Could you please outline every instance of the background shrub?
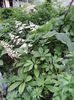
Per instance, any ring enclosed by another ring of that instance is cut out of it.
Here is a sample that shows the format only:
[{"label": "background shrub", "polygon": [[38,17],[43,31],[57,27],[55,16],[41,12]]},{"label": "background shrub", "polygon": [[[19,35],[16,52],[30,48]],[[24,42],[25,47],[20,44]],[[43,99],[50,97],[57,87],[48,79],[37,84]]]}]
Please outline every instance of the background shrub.
[{"label": "background shrub", "polygon": [[37,11],[30,14],[30,19],[29,20],[36,24],[41,25],[45,23],[51,19],[52,17],[52,16],[56,15],[56,11],[55,11],[53,7],[52,9],[52,5],[48,3],[45,3],[41,5],[36,7],[36,9]]},{"label": "background shrub", "polygon": [[1,9],[0,10],[0,18],[1,20],[14,19],[19,21],[24,22],[28,20],[28,15],[25,10],[24,12],[22,9],[23,8],[3,8]]},{"label": "background shrub", "polygon": [[10,18],[13,14],[13,10],[10,8],[2,8],[1,11],[1,17],[2,19],[6,19]]},{"label": "background shrub", "polygon": [[24,8],[13,8],[13,16],[12,17],[19,21],[23,22],[23,23],[27,21],[29,16],[25,10],[22,9]]},{"label": "background shrub", "polygon": [[57,13],[54,9],[50,3],[43,3],[42,5],[36,6],[35,10],[36,9],[37,10],[28,14],[25,10],[22,9],[24,8],[6,8],[0,9],[0,13],[1,17],[0,15],[1,19],[7,20],[6,19],[12,18],[19,21],[23,22],[30,21],[34,23],[34,24],[41,25],[45,23],[50,20],[50,19],[56,15],[57,17]]}]

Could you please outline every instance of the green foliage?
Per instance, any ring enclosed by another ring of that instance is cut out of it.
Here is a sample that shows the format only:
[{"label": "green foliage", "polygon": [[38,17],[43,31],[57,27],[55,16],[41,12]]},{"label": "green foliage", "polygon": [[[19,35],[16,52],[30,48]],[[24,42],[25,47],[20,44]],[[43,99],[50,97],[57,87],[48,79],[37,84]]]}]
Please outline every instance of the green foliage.
[{"label": "green foliage", "polygon": [[[21,22],[17,23],[19,24],[18,28],[16,27],[15,22],[15,21],[6,20],[6,24],[5,25],[0,31],[0,39],[3,40],[4,40],[9,43],[13,46],[12,49],[17,50],[21,57],[12,59],[13,61],[14,59],[13,63],[11,60],[11,64],[8,65],[7,62],[8,59],[4,60],[6,53],[6,51],[0,45],[0,63],[1,69],[3,73],[4,81],[8,86],[7,93],[5,99],[6,100],[74,100],[74,41],[74,37],[71,32],[73,32],[73,30],[72,28],[69,32],[70,25],[73,25],[73,15],[71,11],[64,21],[64,15],[57,16],[53,18],[48,12],[50,11],[51,5],[45,4],[40,7],[42,8],[38,8],[38,12],[31,13],[35,15],[28,16],[31,17],[35,17],[35,19],[31,19],[34,23],[40,25],[38,29],[34,31],[29,31],[28,30],[26,35],[22,27],[21,31],[22,29],[22,33],[20,35],[18,31],[22,25],[22,23]],[[20,46],[13,43],[12,42],[10,39],[10,37],[6,38],[6,35],[2,33],[6,32],[4,33],[13,32],[16,37],[17,35],[25,40],[26,43],[31,45],[33,46],[24,49],[20,49]],[[17,15],[15,14],[15,19],[23,21],[23,16],[21,20],[21,14],[20,16],[18,12],[18,17],[16,17]],[[63,25],[62,30],[59,31],[61,25]],[[8,70],[5,70],[1,67],[4,66],[4,68]],[[1,39],[4,35],[5,39]],[[52,11],[52,15],[54,15],[53,13]],[[29,21],[30,19],[26,19]],[[23,51],[27,50],[26,51],[26,52]],[[71,22],[70,20],[71,17]],[[51,21],[50,19],[51,17]],[[69,20],[69,24],[68,22]]]},{"label": "green foliage", "polygon": [[[53,100],[67,100],[67,98],[71,98],[69,99],[72,100],[74,99],[73,93],[74,89],[73,84],[74,86],[73,77],[73,73],[71,69],[72,69],[73,63],[72,63],[68,65],[69,60],[72,61],[74,56],[71,57],[71,53],[70,55],[66,54],[64,56],[70,56],[70,58],[66,59],[65,60],[62,54],[60,55],[56,55],[54,51],[52,55],[51,48],[49,48],[50,43],[53,44],[53,40],[51,40],[51,38],[61,42],[60,44],[62,45],[66,45],[65,49],[69,52],[69,49],[67,47],[67,43],[68,41],[69,43],[70,37],[68,37],[69,40],[66,42],[67,37],[65,39],[66,33],[58,33],[53,31],[52,34],[53,34],[52,36],[49,32],[48,37],[46,33],[43,33],[40,37],[39,36],[39,34],[37,34],[36,39],[38,38],[38,37],[40,38],[37,43],[36,46],[34,46],[33,50],[24,55],[23,53],[19,61],[19,66],[18,64],[18,60],[15,61],[14,68],[18,68],[17,73],[17,75],[13,75],[15,74],[15,72],[14,70],[14,74],[8,75],[10,77],[7,79],[7,83],[9,87],[8,90],[8,91],[15,92],[15,89],[18,93],[19,94],[15,96],[17,96],[16,99],[19,97],[20,99],[24,97],[24,93],[26,93],[28,96],[28,100],[31,100],[32,97],[32,100],[41,100],[41,97],[42,99],[44,95],[42,93],[46,91],[48,92],[49,90],[53,95]],[[35,44],[37,40],[35,40],[34,41],[34,37],[33,37],[33,41]],[[57,48],[55,46],[53,49],[57,50]],[[61,34],[63,34],[64,38],[63,39]],[[47,41],[43,42],[42,41],[47,39]],[[7,97],[8,97],[10,92],[8,92]],[[66,67],[70,66],[69,67],[69,68]],[[29,34],[32,35],[34,34]],[[60,38],[59,36],[60,34]],[[7,100],[9,100],[8,98]],[[63,47],[62,48],[63,50]],[[62,52],[63,54],[63,51]],[[21,95],[23,96],[20,96]]]},{"label": "green foliage", "polygon": [[39,25],[41,25],[45,23],[50,20],[52,16],[56,16],[57,14],[55,10],[54,9],[51,4],[47,3],[45,3],[37,7],[36,8],[37,11],[30,14],[30,21],[31,21],[36,24]]},{"label": "green foliage", "polygon": [[26,12],[27,11],[23,11],[22,8],[4,8],[0,9],[0,19],[2,20],[6,20],[11,19],[9,20],[14,19],[22,22],[26,22],[27,21],[29,16]]},{"label": "green foliage", "polygon": [[72,6],[70,11],[66,19],[66,22],[67,26],[66,27],[68,28],[66,28],[70,33],[73,37],[74,35],[74,6]]},{"label": "green foliage", "polygon": [[13,9],[13,14],[12,18],[14,18],[19,21],[23,22],[23,23],[28,21],[29,17],[29,16],[26,11],[21,8],[13,8],[12,11]]},{"label": "green foliage", "polygon": [[[60,75],[59,74],[58,81],[55,85],[56,85],[56,90],[53,91],[55,91],[54,95],[54,99],[52,100],[73,100],[74,98],[74,93],[73,95],[74,87],[74,76],[71,75],[67,73],[64,73]],[[65,95],[64,96],[64,94],[65,94]]]},{"label": "green foliage", "polygon": [[47,2],[45,3],[44,3],[41,5],[35,7],[36,11],[32,12],[28,14],[26,10],[23,10],[23,8],[4,8],[0,9],[0,20],[3,20],[1,21],[8,19],[14,19],[20,21],[24,23],[25,22],[31,21],[35,24],[40,25],[42,25],[48,21],[53,17],[58,16],[58,14],[56,10],[55,11],[54,7],[51,6],[53,5]]},{"label": "green foliage", "polygon": [[11,17],[13,13],[12,9],[8,8],[2,8],[1,11],[1,18],[3,19],[7,19]]}]

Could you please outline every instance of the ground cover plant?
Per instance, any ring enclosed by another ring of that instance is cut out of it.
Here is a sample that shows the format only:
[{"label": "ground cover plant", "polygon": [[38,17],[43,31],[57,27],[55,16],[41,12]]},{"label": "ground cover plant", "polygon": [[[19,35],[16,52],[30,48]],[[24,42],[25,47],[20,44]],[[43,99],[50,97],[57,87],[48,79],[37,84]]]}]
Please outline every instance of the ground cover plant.
[{"label": "ground cover plant", "polygon": [[[0,73],[1,71],[3,77],[0,80],[1,80],[0,87],[0,95],[1,99],[6,100],[74,100],[74,28],[73,30],[74,22],[74,6],[72,6],[73,0],[72,0],[70,4],[62,14],[56,13],[56,17],[52,16],[48,20],[48,18],[43,17],[43,19],[35,19],[30,20],[30,16],[37,18],[41,17],[42,8],[39,9],[41,10],[36,13],[35,11],[35,17],[32,12],[28,19],[25,20],[31,21],[31,24],[24,21],[21,22],[21,20],[17,21],[16,18],[12,18],[14,20],[11,20],[11,18],[5,20],[1,23],[0,32]],[[51,13],[48,13],[43,9],[44,12],[48,14],[49,17]],[[43,4],[43,8],[45,4]],[[37,25],[34,24],[39,24]]]}]

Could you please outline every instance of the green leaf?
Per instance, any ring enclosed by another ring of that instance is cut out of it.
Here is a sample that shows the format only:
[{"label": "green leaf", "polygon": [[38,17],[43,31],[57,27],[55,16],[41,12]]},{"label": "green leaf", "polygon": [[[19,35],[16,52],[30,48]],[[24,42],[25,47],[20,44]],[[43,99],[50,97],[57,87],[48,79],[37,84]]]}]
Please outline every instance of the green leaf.
[{"label": "green leaf", "polygon": [[28,66],[33,65],[33,62],[31,60],[27,60],[26,64],[24,64],[24,66]]},{"label": "green leaf", "polygon": [[53,27],[52,23],[51,22],[51,21],[41,26],[36,30],[39,32],[46,32],[50,31]]},{"label": "green leaf", "polygon": [[40,88],[40,86],[44,86],[45,82],[44,77],[44,76],[36,78],[37,80],[36,79],[36,83]]},{"label": "green leaf", "polygon": [[41,96],[42,88],[40,88],[36,87],[32,92],[31,94],[33,98],[40,97]]},{"label": "green leaf", "polygon": [[24,91],[25,87],[25,83],[23,82],[24,83],[20,84],[19,88],[19,92],[21,95]]},{"label": "green leaf", "polygon": [[62,42],[63,43],[67,45],[69,50],[72,51],[73,51],[73,45],[69,37],[66,33],[58,33],[57,35],[56,33],[56,38]]},{"label": "green leaf", "polygon": [[32,79],[32,78],[29,74],[29,77],[28,75],[25,81],[26,82],[33,80]]},{"label": "green leaf", "polygon": [[25,73],[29,71],[29,67],[26,67],[23,69],[24,73]]},{"label": "green leaf", "polygon": [[45,49],[45,50],[44,54],[48,54],[49,53],[49,49]]},{"label": "green leaf", "polygon": [[27,62],[28,63],[24,64],[24,73],[28,71],[32,70],[33,66],[33,62],[31,60],[27,60]]},{"label": "green leaf", "polygon": [[43,48],[41,46],[38,51],[39,51],[40,55],[44,54],[43,53]]},{"label": "green leaf", "polygon": [[34,74],[38,79],[39,75],[39,70],[38,69],[34,69]]},{"label": "green leaf", "polygon": [[25,92],[23,95],[24,100],[31,100],[30,95],[28,92]]},{"label": "green leaf", "polygon": [[3,61],[1,59],[0,61],[0,65],[3,65]]},{"label": "green leaf", "polygon": [[48,85],[45,87],[49,88],[47,89],[53,93],[60,90],[59,89],[58,87],[55,87],[51,85]]},{"label": "green leaf", "polygon": [[31,53],[35,56],[33,57],[40,57],[40,55],[38,51],[34,51]]},{"label": "green leaf", "polygon": [[21,83],[22,82],[16,82],[11,85],[10,86],[8,89],[8,91],[11,91],[18,87]]},{"label": "green leaf", "polygon": [[62,43],[67,44],[71,42],[70,38],[69,37],[66,33],[58,33],[57,35],[56,33],[56,38],[62,42]]},{"label": "green leaf", "polygon": [[33,66],[32,64],[30,67],[29,65],[29,71],[32,70]]},{"label": "green leaf", "polygon": [[15,51],[21,54],[25,53],[24,52],[24,49],[22,48],[19,48],[15,49]]},{"label": "green leaf", "polygon": [[23,65],[23,62],[20,62],[16,64],[16,67],[19,67]]},{"label": "green leaf", "polygon": [[7,53],[6,50],[2,50],[1,55],[2,56]]},{"label": "green leaf", "polygon": [[38,65],[36,63],[34,67],[36,70],[38,67]]},{"label": "green leaf", "polygon": [[44,39],[47,38],[54,36],[57,32],[55,31],[50,32],[46,33],[43,37]]}]

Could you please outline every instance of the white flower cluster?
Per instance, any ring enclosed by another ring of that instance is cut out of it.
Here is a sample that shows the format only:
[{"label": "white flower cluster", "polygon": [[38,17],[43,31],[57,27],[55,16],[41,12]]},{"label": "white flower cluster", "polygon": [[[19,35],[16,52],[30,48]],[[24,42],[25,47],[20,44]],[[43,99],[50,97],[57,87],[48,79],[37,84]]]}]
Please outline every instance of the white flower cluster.
[{"label": "white flower cluster", "polygon": [[4,41],[0,40],[0,44],[3,48],[4,46],[4,48],[9,56],[13,59],[14,58],[18,58],[19,56],[19,55],[16,51],[12,50],[12,49],[11,45],[10,45]]},{"label": "white flower cluster", "polygon": [[13,35],[13,33],[8,33],[8,34],[13,42],[14,43],[17,45],[23,44],[25,41],[26,40],[22,39],[18,36]]},{"label": "white flower cluster", "polygon": [[[24,50],[25,53],[28,53],[28,48],[33,46],[31,45],[33,44],[28,43],[28,45],[25,40],[26,39],[19,38],[21,37],[17,35],[13,35],[16,33],[13,34],[13,32],[9,33],[8,34],[10,38],[16,46],[19,46],[19,48]],[[33,31],[34,30],[38,28],[39,26],[36,25],[31,22],[29,22],[29,25],[23,24],[22,22],[18,21],[16,21],[15,24],[15,26],[18,31],[18,32],[22,33],[24,29],[28,30],[29,29]],[[0,40],[0,45],[5,48],[6,51],[11,58],[18,58],[21,54],[17,52],[17,51],[12,49],[12,45],[9,44],[4,41]]]},{"label": "white flower cluster", "polygon": [[28,30],[28,29],[32,31],[32,30],[36,30],[39,26],[31,22],[29,22],[29,25],[25,24],[21,23],[23,22],[17,21],[15,23],[15,27],[20,34],[21,32],[22,34],[23,30]]},{"label": "white flower cluster", "polygon": [[[19,21],[15,21],[15,28],[16,28],[18,32],[22,34],[23,30],[29,30],[33,31],[37,29],[39,26],[34,24],[31,22],[29,22],[29,25],[25,24],[23,24],[23,23]],[[24,39],[20,38],[17,34],[17,36],[13,34],[13,32],[9,33],[8,34],[13,42],[14,44],[19,45],[20,45],[20,48],[24,48],[25,49],[29,47],[32,47],[32,44],[27,44]]]}]

